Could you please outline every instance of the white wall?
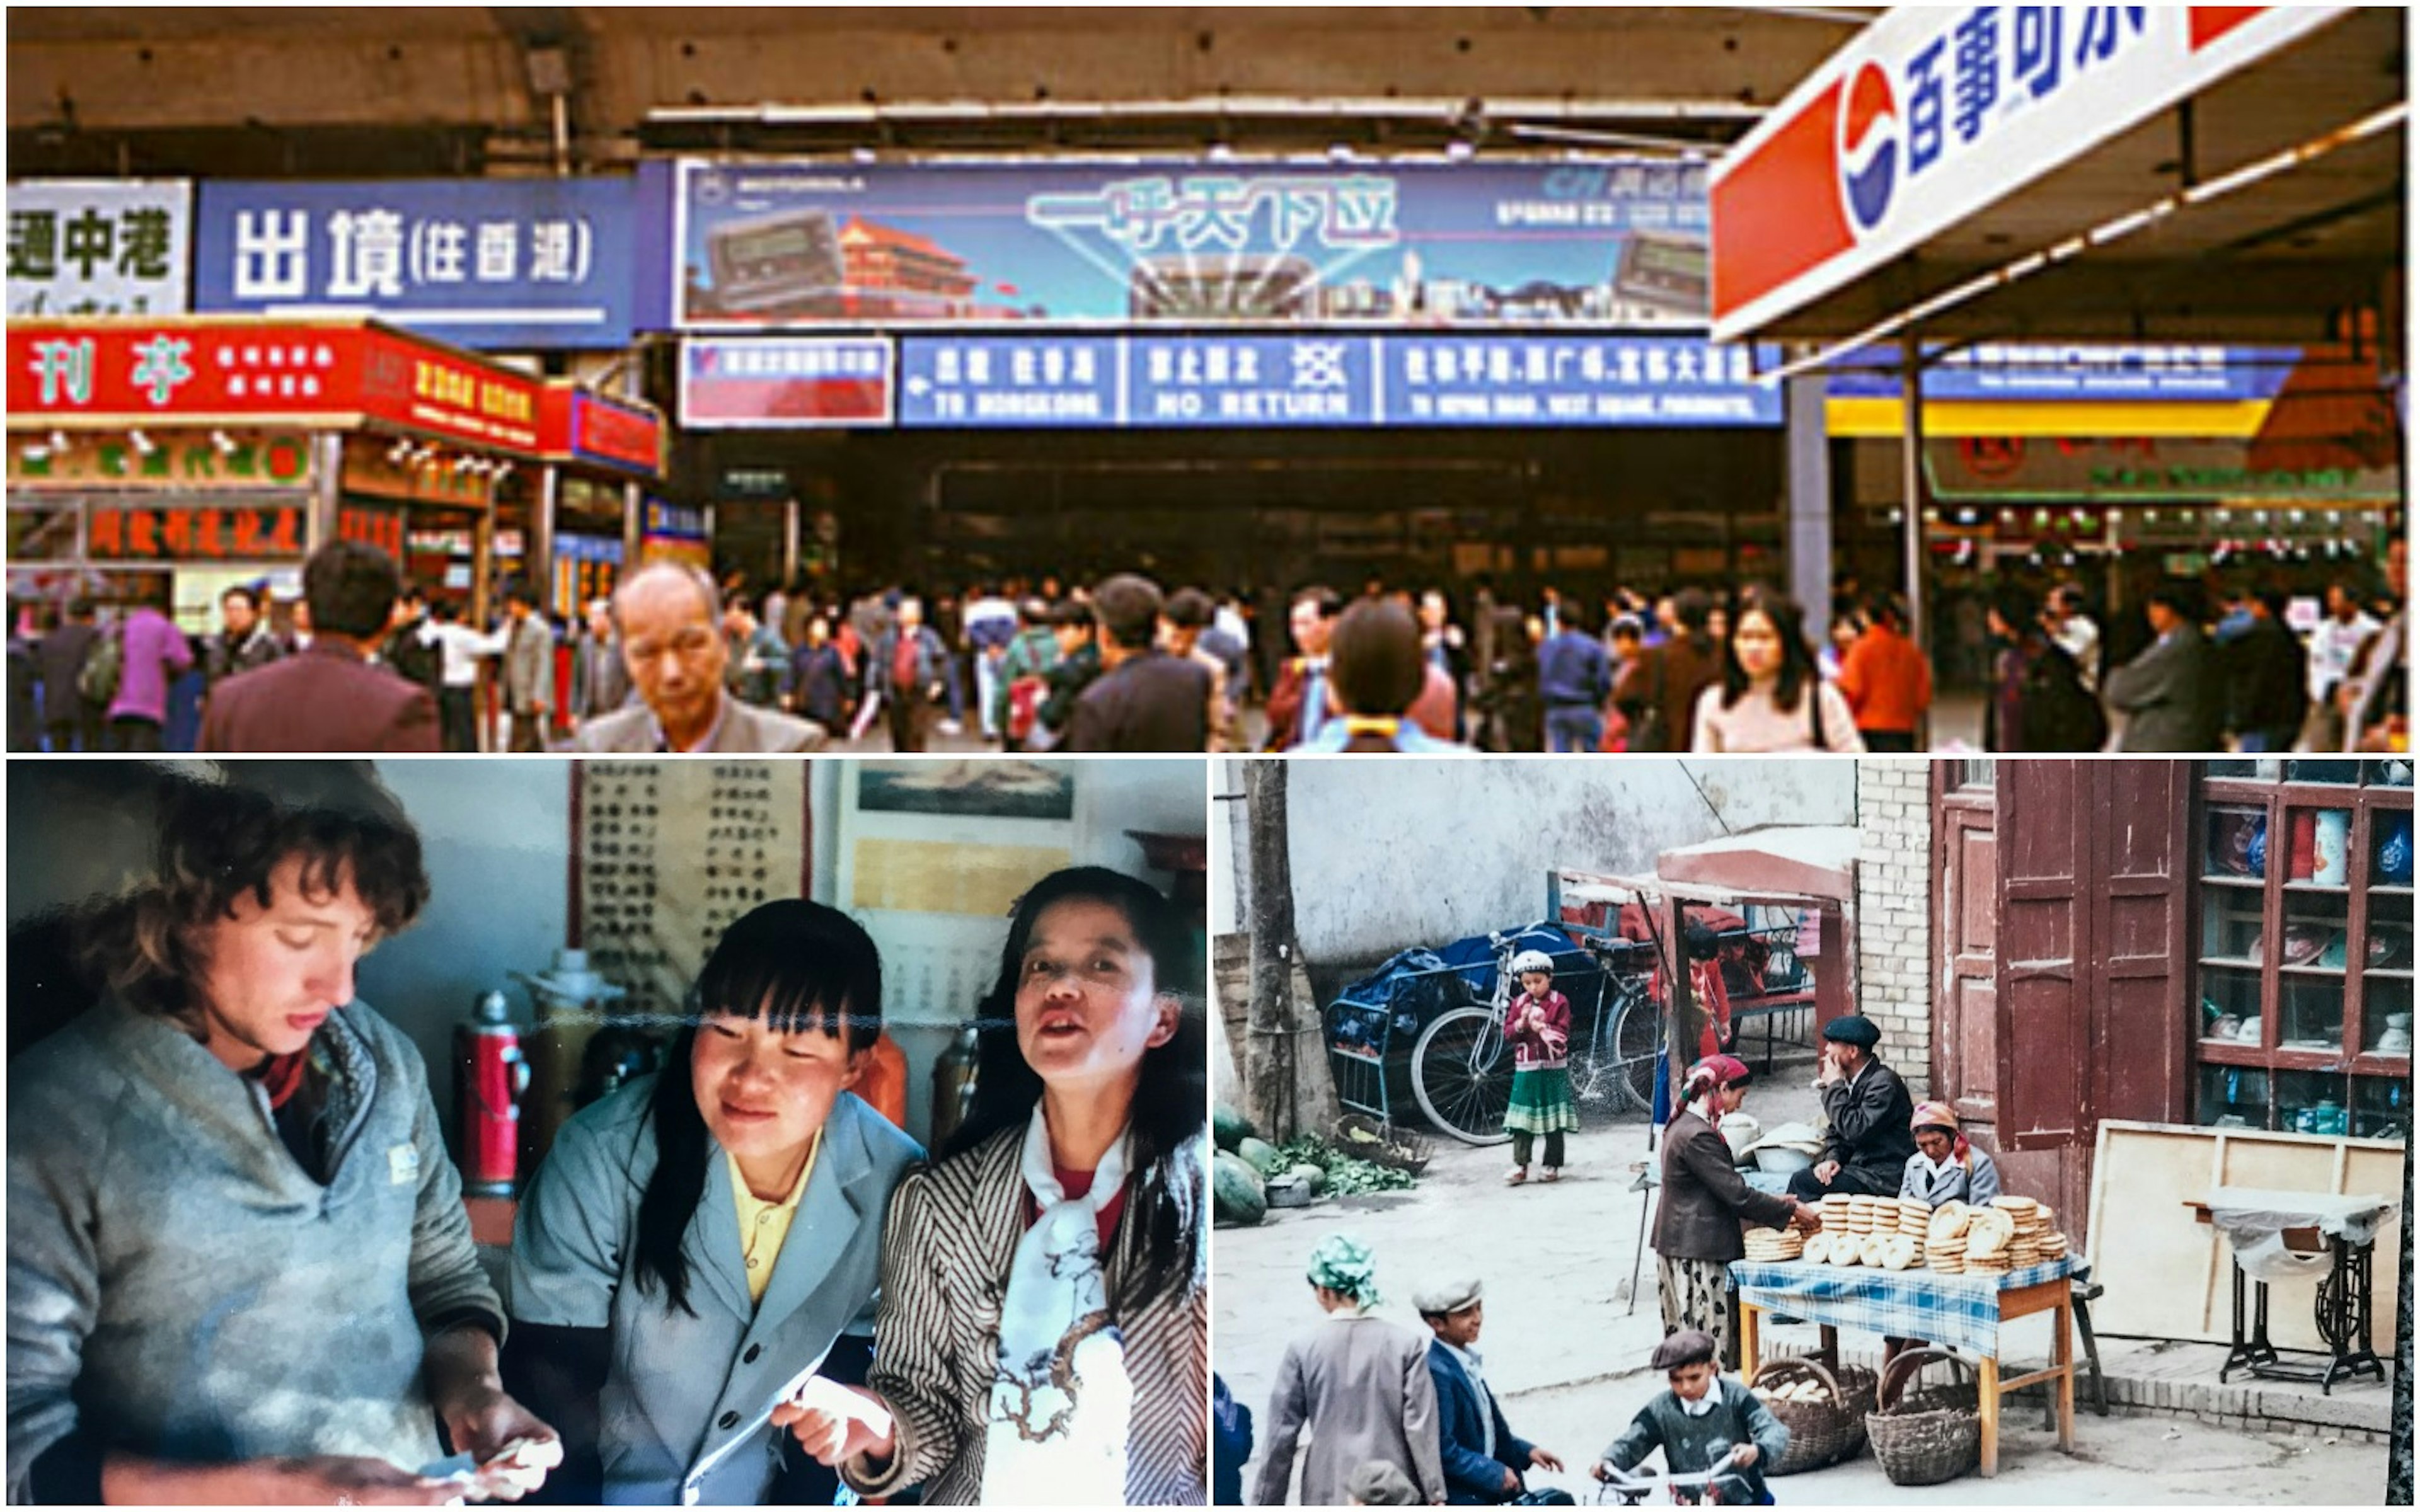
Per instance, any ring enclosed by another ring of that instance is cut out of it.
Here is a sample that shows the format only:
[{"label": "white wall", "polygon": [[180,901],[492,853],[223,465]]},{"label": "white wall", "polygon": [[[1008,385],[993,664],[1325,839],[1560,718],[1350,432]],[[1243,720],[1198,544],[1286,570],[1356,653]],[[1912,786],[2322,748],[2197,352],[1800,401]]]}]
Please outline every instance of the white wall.
[{"label": "white wall", "polygon": [[[1403,760],[1293,760],[1288,797],[1296,929],[1305,954],[1314,965],[1370,962],[1411,945],[1435,945],[1544,916],[1549,867],[1616,872],[1647,871],[1661,850],[1768,824],[1847,825],[1855,822],[1855,764],[1836,758]],[[1213,911],[1240,919],[1249,868],[1227,846],[1213,844],[1213,868],[1229,867]]]},{"label": "white wall", "polygon": [[530,1001],[508,972],[545,970],[568,935],[571,764],[566,760],[396,759],[377,762],[378,775],[401,802],[419,833],[431,888],[429,903],[413,928],[380,945],[357,968],[358,995],[408,1032],[428,1062],[431,1082],[452,1134],[452,1031],[488,990],[505,991],[517,1019],[527,1021]]}]

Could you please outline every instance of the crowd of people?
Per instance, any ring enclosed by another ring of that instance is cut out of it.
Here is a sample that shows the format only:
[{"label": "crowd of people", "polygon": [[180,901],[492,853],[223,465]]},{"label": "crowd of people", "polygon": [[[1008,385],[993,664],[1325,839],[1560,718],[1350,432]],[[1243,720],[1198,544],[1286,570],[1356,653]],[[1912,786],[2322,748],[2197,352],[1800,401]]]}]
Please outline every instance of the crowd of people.
[{"label": "crowd of people", "polygon": [[[1024,752],[1901,752],[1968,746],[1934,727],[1937,650],[1917,645],[1897,598],[1840,583],[1819,638],[1804,606],[1760,584],[1646,595],[1619,588],[1597,606],[1549,589],[1518,603],[1481,587],[1466,616],[1441,589],[1304,587],[1286,598],[1283,632],[1267,633],[1249,595],[1164,587],[1130,572],[1088,586],[1010,579],[929,598],[901,583],[839,594],[796,580],[768,592],[672,563],[639,568],[570,624],[554,625],[531,593],[515,588],[485,628],[401,579],[375,548],[336,542],[306,563],[302,598],[272,607],[257,586],[225,591],[217,632],[190,641],[156,603],[128,604],[105,625],[86,601],[21,613],[10,643],[11,748],[154,750],[169,747],[180,693],[236,711],[195,722],[197,748],[800,751],[843,742],[922,752],[937,740]],[[2339,577],[2305,614],[2276,580],[2161,580],[2124,616],[2100,617],[2079,586],[1998,586],[1986,595],[1978,748],[2005,752],[2283,752],[2388,748],[2407,721],[2405,547],[2390,546],[2381,582]],[[351,698],[372,745],[337,745],[318,692],[369,687],[349,674],[365,665],[398,674],[428,698]],[[318,671],[262,676],[287,661]],[[309,745],[261,744],[319,732]]]},{"label": "crowd of people", "polygon": [[[1357,600],[1315,585],[1292,595],[1286,625],[1293,647],[1266,696],[1264,750],[1366,751],[1912,752],[1925,748],[1935,704],[1935,656],[1910,638],[1907,608],[1890,594],[1864,594],[1843,583],[1820,644],[1797,601],[1753,583],[1719,596],[1693,587],[1654,599],[1619,589],[1599,609],[1547,590],[1534,607],[1505,605],[1483,593],[1466,628],[1443,594],[1369,586]],[[2405,545],[2390,545],[2381,583],[2347,575],[2327,585],[2315,625],[2299,632],[2288,622],[2293,601],[2274,579],[2249,579],[2220,587],[2215,613],[2200,581],[2173,579],[2151,587],[2139,609],[2141,651],[2119,660],[2105,654],[2110,637],[2077,584],[2038,590],[2006,583],[1991,594],[1979,748],[2005,752],[2291,752],[2388,748],[2406,726]]]},{"label": "crowd of people", "polygon": [[377,938],[411,928],[432,900],[418,831],[388,788],[344,768],[233,764],[218,781],[180,777],[163,801],[151,874],[63,920],[56,1026],[12,1057],[8,1078],[8,1493],[16,1504],[436,1504],[494,1499],[453,1477],[441,1443],[562,1504],[801,1504],[921,1492],[924,1504],[1202,1504],[1208,1469],[1205,1049],[1187,913],[1148,884],[1107,868],[1070,867],[1034,882],[1005,924],[999,976],[978,1006],[975,1088],[945,1147],[933,1156],[860,1095],[883,1028],[883,959],[869,933],[841,910],[798,897],[765,902],[720,933],[668,1035],[664,1062],[574,1113],[521,1191],[504,1288],[480,1261],[422,1056],[400,1027],[354,997],[356,963]]},{"label": "crowd of people", "polygon": [[[1730,1267],[1745,1257],[1747,1227],[1822,1229],[1822,1199],[1836,1194],[1884,1196],[1928,1205],[1988,1203],[2002,1191],[1994,1163],[1964,1137],[1949,1103],[1915,1101],[1904,1080],[1879,1056],[1880,1027],[1854,1012],[1824,1026],[1814,1087],[1822,1103],[1826,1142],[1813,1165],[1788,1177],[1751,1181],[1722,1123],[1742,1110],[1754,1078],[1747,1065],[1720,1050],[1701,1057],[1680,1077],[1661,1138],[1659,1203],[1647,1239],[1655,1252],[1663,1336],[1648,1362],[1667,1381],[1588,1467],[1598,1481],[1626,1477],[1660,1450],[1668,1474],[1714,1476],[1727,1504],[1773,1504],[1764,1472],[1787,1451],[1788,1430],[1736,1376],[1742,1365]],[[1214,1379],[1214,1492],[1220,1504],[1500,1504],[1568,1500],[1568,1493],[1529,1485],[1533,1471],[1563,1472],[1559,1455],[1518,1435],[1488,1384],[1478,1345],[1486,1318],[1481,1283],[1456,1277],[1416,1290],[1409,1299],[1427,1334],[1381,1319],[1374,1256],[1348,1234],[1330,1232],[1313,1249],[1306,1276],[1325,1322],[1291,1343],[1280,1361],[1265,1415],[1258,1417]],[[1524,1062],[1506,1124],[1517,1135],[1512,1185],[1528,1181],[1528,1132],[1569,1095],[1556,1072],[1551,969],[1524,972],[1524,994],[1507,1008],[1507,1025],[1546,1055]],[[1559,1133],[1545,1153],[1548,1179],[1561,1166]],[[1888,1338],[1891,1358],[1922,1341]],[[1258,1453],[1258,1471],[1248,1489],[1241,1471]]]}]

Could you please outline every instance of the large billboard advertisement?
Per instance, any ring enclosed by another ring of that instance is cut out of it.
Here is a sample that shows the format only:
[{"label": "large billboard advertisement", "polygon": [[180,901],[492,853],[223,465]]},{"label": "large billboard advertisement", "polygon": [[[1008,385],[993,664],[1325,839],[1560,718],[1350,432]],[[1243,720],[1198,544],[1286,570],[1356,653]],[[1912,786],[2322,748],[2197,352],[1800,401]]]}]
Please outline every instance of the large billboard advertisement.
[{"label": "large billboard advertisement", "polygon": [[1484,164],[1296,162],[876,166],[683,161],[675,165],[675,323],[690,330],[1022,322],[1096,325],[1334,324],[1397,327],[1700,327],[1709,316],[1706,170],[1702,163],[1630,160]]}]

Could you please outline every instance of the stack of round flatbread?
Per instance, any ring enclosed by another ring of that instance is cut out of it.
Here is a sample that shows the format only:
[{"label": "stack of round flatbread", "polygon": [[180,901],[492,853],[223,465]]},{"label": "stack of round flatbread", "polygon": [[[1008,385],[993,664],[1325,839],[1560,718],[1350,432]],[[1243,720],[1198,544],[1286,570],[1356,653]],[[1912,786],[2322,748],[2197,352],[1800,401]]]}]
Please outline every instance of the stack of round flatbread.
[{"label": "stack of round flatbread", "polygon": [[2006,1275],[2012,1268],[2010,1253],[2016,1224],[2006,1211],[1993,1208],[1976,1209],[1967,1227],[1964,1273],[1970,1274]]},{"label": "stack of round flatbread", "polygon": [[1796,1228],[1786,1227],[1778,1230],[1761,1227],[1750,1227],[1745,1235],[1745,1257],[1751,1263],[1768,1264],[1795,1262],[1802,1259],[1807,1240]]},{"label": "stack of round flatbread", "polygon": [[[2052,1211],[2034,1199],[2016,1196],[2002,1196],[1992,1200],[1992,1209],[2008,1216],[2012,1225],[2008,1253],[2010,1270],[2024,1270],[2043,1263],[2047,1257],[2044,1252],[2047,1242],[2054,1233]],[[2064,1255],[2063,1241],[2059,1252]]]},{"label": "stack of round flatbread", "polygon": [[1927,1265],[1936,1273],[1953,1274],[1964,1273],[1968,1229],[1976,1211],[1963,1202],[1952,1201],[1933,1211],[1928,1222],[1925,1247]]}]

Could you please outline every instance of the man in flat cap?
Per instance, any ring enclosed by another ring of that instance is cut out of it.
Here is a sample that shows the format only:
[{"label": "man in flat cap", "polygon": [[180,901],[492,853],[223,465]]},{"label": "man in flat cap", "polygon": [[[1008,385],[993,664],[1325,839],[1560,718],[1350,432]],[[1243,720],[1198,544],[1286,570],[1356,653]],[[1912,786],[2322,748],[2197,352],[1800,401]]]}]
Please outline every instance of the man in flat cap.
[{"label": "man in flat cap", "polygon": [[1476,1279],[1445,1283],[1416,1293],[1412,1301],[1434,1335],[1427,1361],[1437,1396],[1441,1458],[1450,1504],[1504,1504],[1524,1491],[1523,1472],[1532,1466],[1560,1472],[1563,1463],[1549,1452],[1515,1436],[1481,1373],[1481,1361],[1475,1348],[1484,1321],[1481,1286]]},{"label": "man in flat cap", "polygon": [[1902,1078],[1874,1056],[1881,1030],[1862,1014],[1849,1014],[1823,1026],[1818,1085],[1829,1132],[1821,1160],[1811,1168],[1791,1176],[1790,1194],[1811,1203],[1831,1193],[1896,1196],[1915,1146],[1912,1131],[1913,1099]]}]

